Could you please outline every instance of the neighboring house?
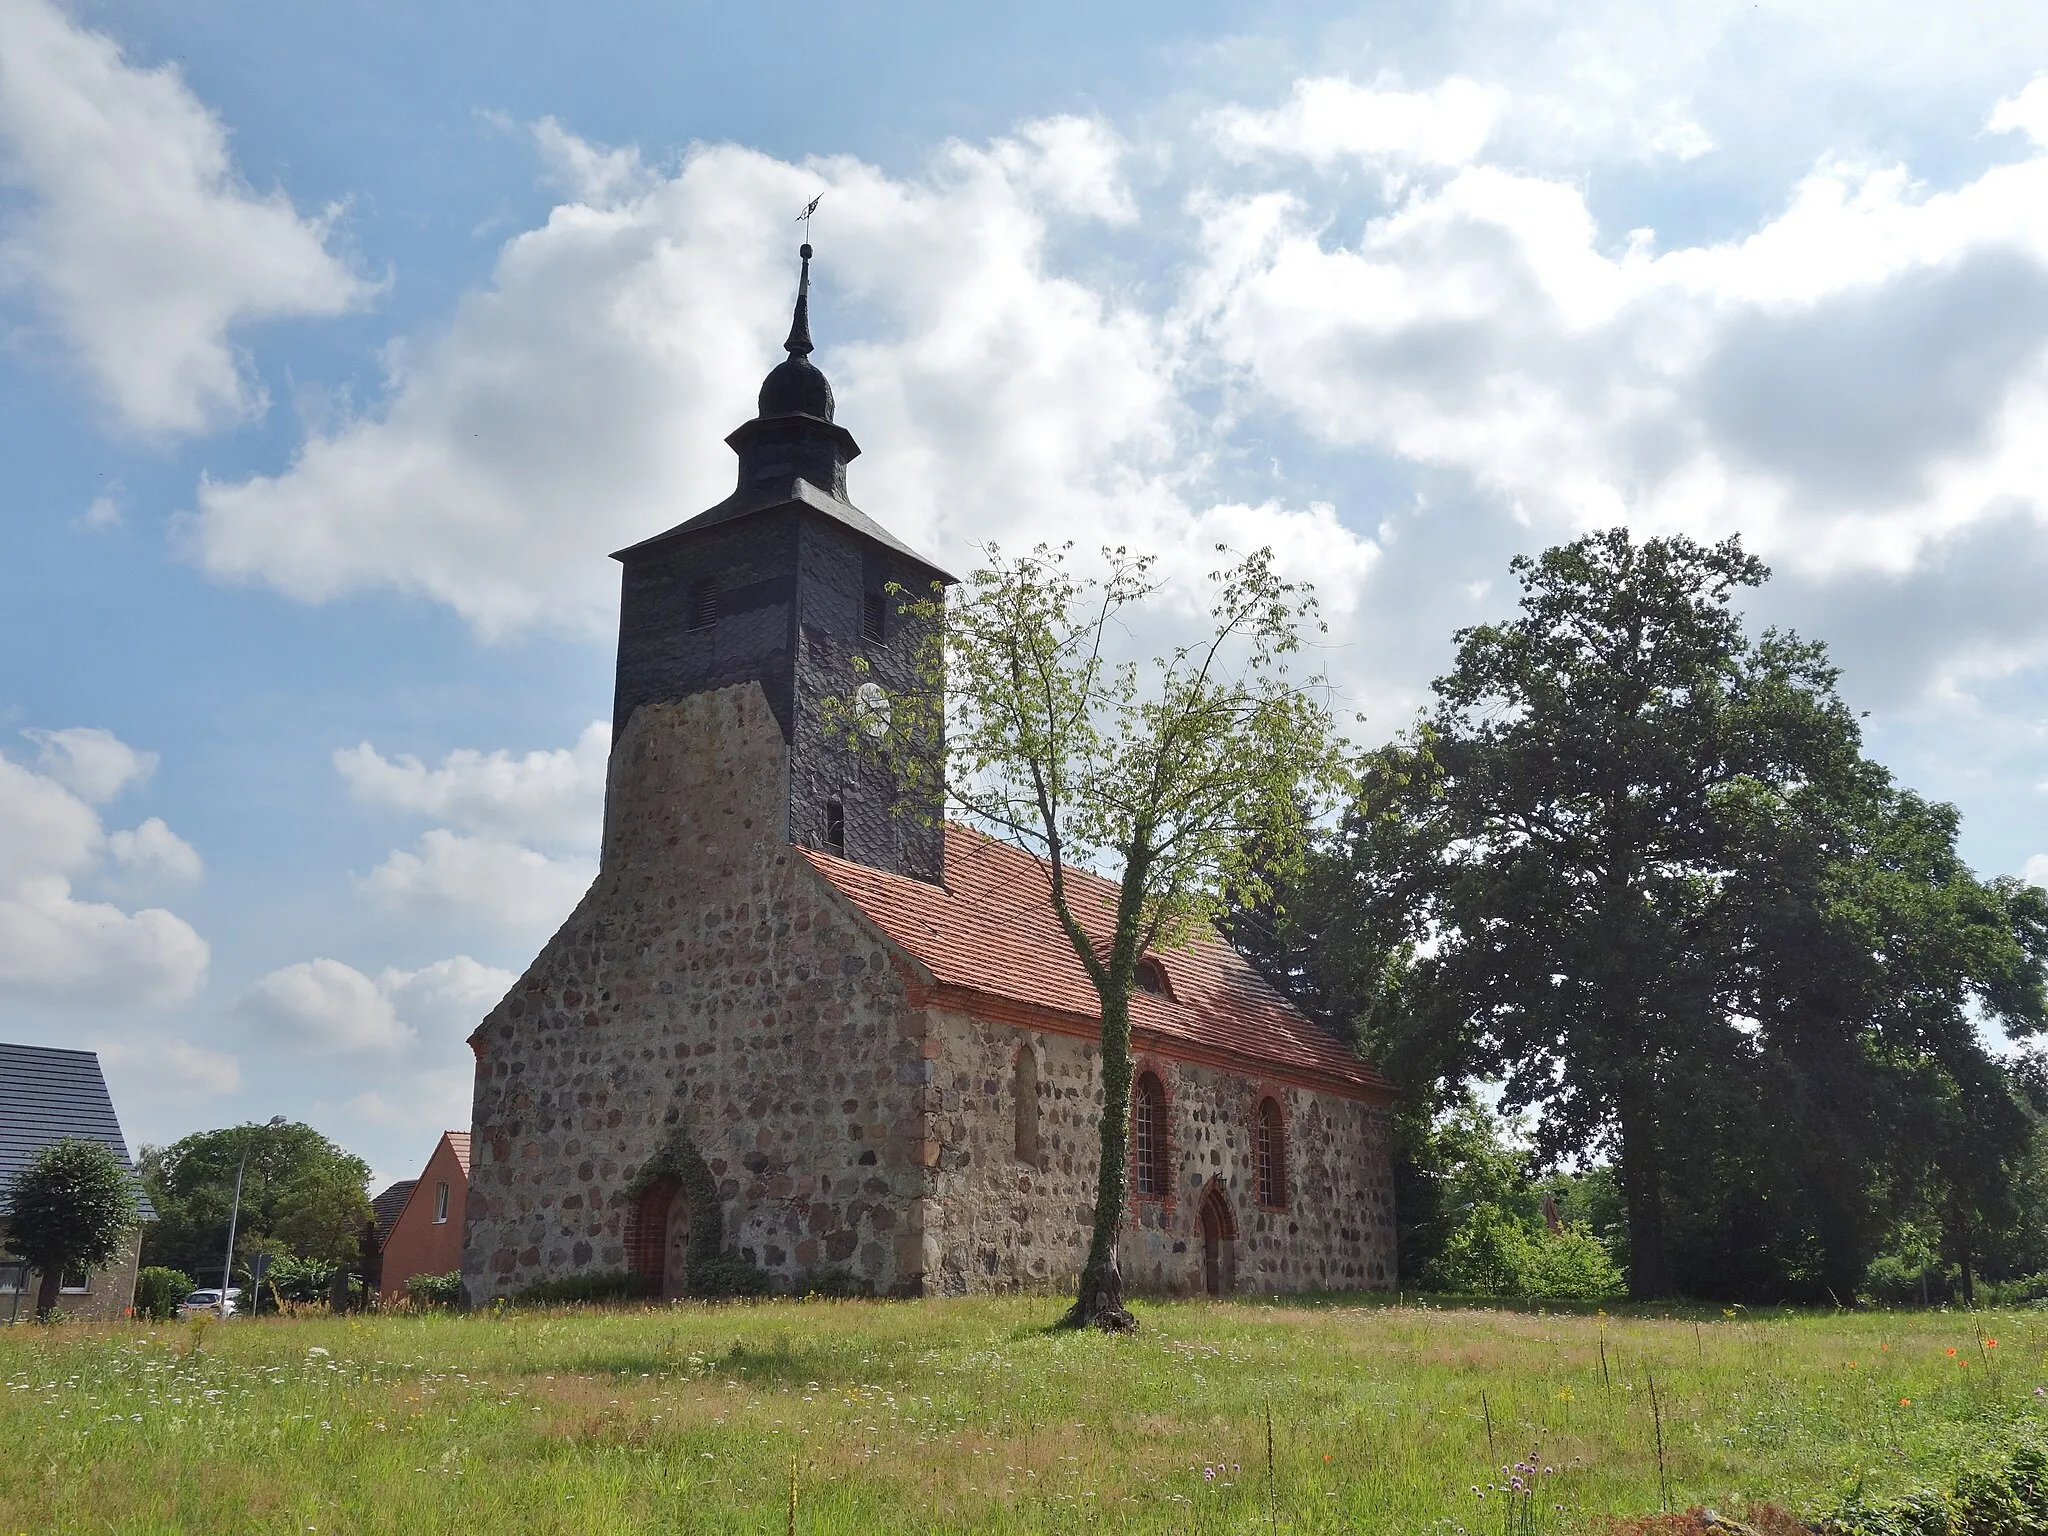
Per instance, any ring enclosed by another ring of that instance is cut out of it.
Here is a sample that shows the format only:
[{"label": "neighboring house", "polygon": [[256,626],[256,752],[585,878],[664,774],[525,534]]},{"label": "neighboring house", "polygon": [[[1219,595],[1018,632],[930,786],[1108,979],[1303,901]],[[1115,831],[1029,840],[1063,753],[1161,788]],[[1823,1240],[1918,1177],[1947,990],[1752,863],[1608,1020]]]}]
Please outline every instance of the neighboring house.
[{"label": "neighboring house", "polygon": [[[0,1043],[0,1191],[42,1149],[68,1136],[99,1141],[133,1167],[97,1056],[94,1052]],[[142,1235],[139,1225],[127,1242],[123,1257],[105,1269],[64,1278],[56,1308],[62,1316],[96,1319],[120,1318],[132,1308]],[[33,1315],[40,1275],[6,1253],[4,1230],[0,1230],[0,1323]],[[143,1220],[155,1220],[155,1213],[137,1184]]]},{"label": "neighboring house", "polygon": [[[726,439],[740,457],[738,489],[721,505],[619,555],[625,571],[601,873],[574,913],[470,1040],[477,1057],[464,1284],[472,1304],[572,1275],[634,1269],[657,1295],[678,1296],[706,1230],[790,1291],[833,1269],[878,1294],[920,1295],[1071,1284],[1085,1255],[1099,1156],[1098,1002],[1050,909],[1044,867],[1015,849],[942,822],[937,804],[913,804],[885,765],[850,750],[825,701],[852,697],[886,729],[887,691],[915,683],[920,623],[892,593],[941,593],[951,579],[849,503],[845,471],[859,448],[834,418],[831,387],[809,361],[808,250],[788,352],[761,387],[758,415]],[[1213,933],[1142,960],[1135,1026],[1131,1204],[1119,1262],[1134,1289],[1169,1292],[1390,1288],[1395,1268],[1388,1081],[1293,1008]],[[1070,873],[1084,926],[1105,928],[1110,887]]]},{"label": "neighboring house", "polygon": [[[386,1300],[403,1297],[408,1279],[419,1274],[443,1275],[460,1268],[468,1189],[471,1137],[467,1131],[445,1131],[417,1181],[407,1181],[407,1193],[387,1226],[378,1210],[382,1258],[380,1293]],[[396,1184],[374,1203],[378,1208],[402,1186]]]},{"label": "neighboring house", "polygon": [[418,1180],[408,1179],[392,1183],[371,1201],[378,1245],[380,1253]]}]

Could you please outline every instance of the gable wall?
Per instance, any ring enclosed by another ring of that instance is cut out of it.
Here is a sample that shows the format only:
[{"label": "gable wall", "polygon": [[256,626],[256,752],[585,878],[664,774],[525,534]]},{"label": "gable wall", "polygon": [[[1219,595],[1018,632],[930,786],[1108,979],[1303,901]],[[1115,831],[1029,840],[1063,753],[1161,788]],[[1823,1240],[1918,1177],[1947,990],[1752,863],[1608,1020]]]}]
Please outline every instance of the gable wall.
[{"label": "gable wall", "polygon": [[891,951],[784,840],[788,748],[758,683],[639,707],[618,737],[609,771],[604,866],[590,893],[479,1031],[464,1280],[472,1304],[564,1276],[624,1269],[628,1187],[643,1162],[680,1129],[693,1138],[718,1183],[726,1241],[791,1289],[822,1265],[843,1265],[879,1294],[914,1291],[921,1286],[925,1063],[924,1012],[910,1009]]},{"label": "gable wall", "polygon": [[[465,1222],[467,1186],[460,1161],[446,1135],[442,1136],[383,1245],[379,1294],[392,1299],[404,1296],[407,1282],[413,1275],[442,1275],[459,1267]],[[447,1221],[436,1223],[437,1185],[445,1182],[449,1187]]]},{"label": "gable wall", "polygon": [[[1168,1093],[1173,1194],[1166,1201],[1134,1198],[1118,1257],[1128,1286],[1143,1293],[1196,1293],[1204,1288],[1197,1204],[1208,1181],[1217,1181],[1235,1217],[1234,1289],[1243,1293],[1392,1287],[1395,1273],[1389,1110],[1382,1106],[1288,1085],[1263,1085],[1241,1074],[1140,1055],[1140,1067],[1159,1071]],[[1070,1286],[1086,1255],[1099,1161],[1100,1066],[1098,1046],[1084,1039],[933,1009],[935,1178],[925,1220],[926,1269],[934,1292]],[[1279,1099],[1288,1118],[1289,1210],[1269,1213],[1256,1205],[1255,1108],[1265,1090]],[[1016,1156],[1016,1051],[1027,1039],[1039,1055],[1039,1158],[1029,1165]]]}]

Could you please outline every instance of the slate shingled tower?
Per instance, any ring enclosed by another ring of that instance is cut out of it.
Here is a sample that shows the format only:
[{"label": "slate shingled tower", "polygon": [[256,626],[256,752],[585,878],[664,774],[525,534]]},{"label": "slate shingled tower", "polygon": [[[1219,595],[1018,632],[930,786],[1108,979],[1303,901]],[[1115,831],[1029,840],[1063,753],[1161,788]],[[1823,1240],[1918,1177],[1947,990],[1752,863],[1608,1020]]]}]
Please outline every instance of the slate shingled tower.
[{"label": "slate shingled tower", "polygon": [[820,709],[823,699],[850,696],[858,681],[851,657],[864,656],[879,687],[895,692],[910,682],[917,637],[890,585],[921,595],[953,579],[869,518],[848,500],[847,465],[861,451],[849,431],[835,422],[833,389],[813,362],[808,310],[810,244],[801,247],[802,273],[784,360],[767,375],[758,395],[758,414],[725,439],[739,458],[737,488],[724,501],[671,529],[614,555],[624,565],[614,722],[615,741],[639,706],[754,681],[760,684],[790,751],[786,841],[931,882],[942,879],[941,836],[934,807],[906,806],[886,768],[834,739]]}]

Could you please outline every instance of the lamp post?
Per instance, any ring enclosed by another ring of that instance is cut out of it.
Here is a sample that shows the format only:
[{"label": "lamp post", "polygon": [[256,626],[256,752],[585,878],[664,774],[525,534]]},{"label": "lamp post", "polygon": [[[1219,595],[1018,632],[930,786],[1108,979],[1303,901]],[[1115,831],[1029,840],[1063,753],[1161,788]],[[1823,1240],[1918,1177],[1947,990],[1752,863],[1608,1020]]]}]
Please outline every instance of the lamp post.
[{"label": "lamp post", "polygon": [[[239,1204],[248,1155],[248,1148],[246,1144],[238,1167],[220,1294],[220,1316],[224,1323],[229,1315],[229,1295],[232,1267],[232,1258],[238,1223]],[[264,1129],[280,1128],[288,1123],[283,1115],[271,1117]]]}]

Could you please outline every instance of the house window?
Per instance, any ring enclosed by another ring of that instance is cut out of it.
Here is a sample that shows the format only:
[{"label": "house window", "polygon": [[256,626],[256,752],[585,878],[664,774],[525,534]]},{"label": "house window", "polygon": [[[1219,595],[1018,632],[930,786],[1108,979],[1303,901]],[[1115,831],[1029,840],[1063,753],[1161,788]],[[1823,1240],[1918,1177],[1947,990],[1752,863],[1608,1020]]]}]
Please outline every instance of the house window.
[{"label": "house window", "polygon": [[716,583],[712,581],[698,582],[691,590],[689,610],[689,629],[694,630],[704,630],[714,626],[718,617],[718,591]]},{"label": "house window", "polygon": [[1261,1205],[1271,1208],[1282,1208],[1287,1202],[1286,1136],[1284,1120],[1278,1101],[1267,1096],[1258,1105],[1256,1134],[1258,1199]]},{"label": "house window", "polygon": [[1170,1189],[1167,1104],[1163,1084],[1155,1073],[1145,1072],[1135,1083],[1133,1102],[1134,1162],[1134,1182],[1136,1193],[1148,1198],[1164,1198]]},{"label": "house window", "polygon": [[448,1218],[450,1185],[446,1182],[438,1182],[436,1188],[433,1222],[437,1224],[447,1223]]},{"label": "house window", "polygon": [[843,856],[845,851],[845,819],[843,802],[835,799],[827,802],[825,809],[825,842],[827,847],[836,854]]},{"label": "house window", "polygon": [[1140,990],[1153,995],[1172,997],[1164,969],[1156,959],[1148,956],[1139,958],[1134,967],[1134,979]]},{"label": "house window", "polygon": [[1018,1160],[1036,1164],[1040,1154],[1039,1125],[1039,1074],[1036,1056],[1028,1041],[1018,1050],[1014,1075],[1015,1105],[1015,1153]]},{"label": "house window", "polygon": [[82,1272],[68,1271],[61,1276],[60,1290],[64,1293],[73,1294],[90,1294],[90,1280],[88,1275]]},{"label": "house window", "polygon": [[863,597],[862,636],[864,640],[879,642],[884,639],[885,599],[881,593],[869,593]]}]

